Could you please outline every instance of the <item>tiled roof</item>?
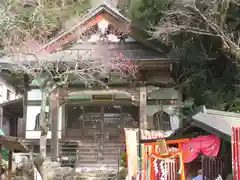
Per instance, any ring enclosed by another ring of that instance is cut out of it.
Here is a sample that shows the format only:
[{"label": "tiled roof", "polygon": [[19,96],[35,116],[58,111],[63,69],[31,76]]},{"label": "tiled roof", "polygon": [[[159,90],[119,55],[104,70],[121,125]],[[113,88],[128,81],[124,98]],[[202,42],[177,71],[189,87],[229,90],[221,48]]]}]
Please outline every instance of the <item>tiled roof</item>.
[{"label": "tiled roof", "polygon": [[[122,46],[121,48],[117,48],[118,44],[112,45],[107,44],[105,45],[110,46],[115,46],[115,51],[120,53],[132,60],[161,60],[165,61],[169,60],[162,54],[148,48],[146,48],[140,45],[140,43],[136,43],[135,45],[129,46]],[[68,29],[61,33],[44,45],[44,47],[46,47],[62,37],[72,31],[83,23],[95,16],[104,11],[123,22],[130,23],[130,20],[124,16],[119,12],[117,8],[111,6],[111,5],[104,3],[90,10],[79,22],[79,23],[69,29]],[[50,54],[40,55],[38,56],[38,60],[46,61],[46,59],[49,61],[58,61],[60,58],[63,62],[65,58],[68,62],[70,60],[76,59],[76,52],[78,55],[82,53],[86,55],[86,49],[88,45],[87,44],[85,48],[84,45],[80,45],[83,50],[79,49],[75,52],[70,50],[72,47],[67,50],[58,51],[58,52]],[[4,56],[0,58],[0,60],[1,68],[5,68],[9,69],[16,61],[19,61],[36,62],[36,58],[31,55],[22,55],[22,58],[20,55],[18,60],[14,59],[17,57]],[[99,57],[99,55],[94,53],[93,52],[93,56],[95,56]],[[107,49],[108,47],[107,51],[109,50],[108,46]]]},{"label": "tiled roof", "polygon": [[193,117],[194,120],[201,123],[211,127],[227,135],[231,136],[232,132],[231,127],[234,126],[240,126],[240,113],[236,113],[220,111],[208,109],[207,109],[203,111],[205,112],[200,112],[194,116]]}]

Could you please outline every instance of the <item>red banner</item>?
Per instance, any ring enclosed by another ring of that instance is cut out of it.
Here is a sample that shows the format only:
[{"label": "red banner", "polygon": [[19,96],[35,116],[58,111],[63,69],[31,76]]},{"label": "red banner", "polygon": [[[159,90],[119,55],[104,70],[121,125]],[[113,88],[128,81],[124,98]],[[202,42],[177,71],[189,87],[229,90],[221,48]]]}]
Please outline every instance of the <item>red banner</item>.
[{"label": "red banner", "polygon": [[239,127],[232,127],[232,155],[233,171],[233,179],[235,180],[239,180],[240,178],[240,157],[239,144],[240,132]]}]

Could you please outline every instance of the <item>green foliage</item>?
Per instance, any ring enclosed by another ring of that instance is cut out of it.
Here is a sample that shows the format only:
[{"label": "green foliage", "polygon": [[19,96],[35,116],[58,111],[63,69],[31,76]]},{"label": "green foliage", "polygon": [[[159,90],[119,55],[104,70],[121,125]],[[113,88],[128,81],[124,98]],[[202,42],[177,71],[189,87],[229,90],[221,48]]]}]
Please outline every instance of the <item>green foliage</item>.
[{"label": "green foliage", "polygon": [[157,25],[160,19],[164,14],[164,11],[168,10],[174,3],[175,0],[137,0],[133,1],[132,5],[129,11],[129,15],[134,23],[141,25],[141,27],[148,28]]},{"label": "green foliage", "polygon": [[184,41],[175,48],[173,49],[172,56],[176,56],[180,58],[179,69],[179,76],[178,83],[182,90],[184,96],[184,100],[192,98],[197,106],[205,105],[209,108],[214,108],[224,110],[224,106],[228,103],[234,101],[239,95],[240,75],[240,71],[236,64],[233,64],[232,61],[218,50],[219,46],[215,39],[210,39],[202,36],[200,37],[194,37],[188,41]]},{"label": "green foliage", "polygon": [[13,41],[13,37],[19,39],[23,39],[27,36],[40,40],[39,38],[44,38],[45,41],[50,37],[56,35],[57,32],[62,29],[62,24],[69,20],[73,18],[81,17],[90,7],[88,0],[72,0],[67,1],[63,4],[64,1],[60,0],[52,0],[30,1],[6,0],[0,2],[0,19],[0,40],[5,41],[2,43],[6,43],[6,39]]},{"label": "green foliage", "polygon": [[233,102],[226,104],[225,109],[225,111],[233,112],[238,113],[240,113],[240,102],[238,98],[235,102]]},{"label": "green foliage", "polygon": [[125,167],[126,169],[127,165],[127,156],[125,152],[121,154],[121,167]]},{"label": "green foliage", "polygon": [[120,172],[120,180],[125,180],[127,176],[128,172],[127,168],[123,168]]},{"label": "green foliage", "polygon": [[[189,31],[175,29],[179,31],[168,36],[168,41],[164,42],[159,38],[160,43],[165,43],[171,46],[170,52],[166,52],[169,56],[169,58],[175,58],[179,59],[178,70],[178,77],[177,81],[179,88],[183,93],[183,100],[187,102],[192,101],[193,103],[189,106],[185,106],[182,110],[183,114],[187,116],[193,114],[197,111],[199,106],[204,105],[208,108],[231,111],[238,111],[240,108],[234,101],[240,96],[240,71],[237,63],[232,63],[236,61],[236,56],[233,56],[233,50],[226,48],[222,40],[219,36],[198,34]],[[133,22],[142,22],[145,26],[143,27],[147,28],[152,25],[156,25],[163,20],[166,11],[173,7],[174,1],[155,1],[139,0],[133,10],[132,14]],[[237,38],[239,34],[240,20],[240,6],[230,2],[231,1],[226,1],[224,6],[218,6],[216,11],[217,12],[214,16],[214,22],[224,29],[222,32],[230,32],[231,36]],[[206,4],[199,1],[197,7],[204,13],[208,10]],[[176,27],[178,23],[185,24],[190,24],[191,19],[186,18],[189,22],[182,22],[184,19],[177,21],[176,19]],[[164,24],[161,31],[166,33],[167,29],[164,32]],[[204,27],[204,22],[198,24]],[[194,24],[194,18],[191,23]]]},{"label": "green foliage", "polygon": [[127,173],[128,175],[127,166],[127,156],[126,152],[125,152],[121,154],[121,162],[120,166],[124,168],[122,170],[121,168],[120,175],[120,180],[122,180],[126,179]]}]

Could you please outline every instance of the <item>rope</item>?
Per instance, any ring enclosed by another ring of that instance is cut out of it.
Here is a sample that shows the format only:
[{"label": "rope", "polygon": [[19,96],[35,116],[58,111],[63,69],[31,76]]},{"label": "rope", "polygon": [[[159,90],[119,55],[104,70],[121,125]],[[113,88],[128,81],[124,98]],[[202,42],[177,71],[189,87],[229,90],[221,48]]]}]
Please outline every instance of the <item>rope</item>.
[{"label": "rope", "polygon": [[[160,158],[154,155],[151,155],[152,158],[160,160],[173,159],[178,155],[181,157],[183,155],[181,153],[177,153],[167,158]],[[182,171],[183,165],[181,161],[180,162],[180,167],[178,173],[180,174]]]}]

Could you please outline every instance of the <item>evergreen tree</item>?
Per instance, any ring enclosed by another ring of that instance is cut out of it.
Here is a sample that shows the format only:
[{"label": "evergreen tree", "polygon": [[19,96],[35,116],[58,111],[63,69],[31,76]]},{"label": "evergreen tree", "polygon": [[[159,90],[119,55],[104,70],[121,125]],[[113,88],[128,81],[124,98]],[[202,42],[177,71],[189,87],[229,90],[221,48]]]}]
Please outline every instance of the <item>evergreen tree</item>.
[{"label": "evergreen tree", "polygon": [[240,71],[238,67],[240,50],[238,43],[239,39],[240,9],[239,0],[219,1],[209,0],[211,1],[202,0],[198,0],[193,3],[189,1],[177,1],[167,0],[151,1],[139,0],[137,5],[133,11],[133,22],[139,23],[144,22],[146,30],[153,29],[151,32],[154,38],[158,39],[160,43],[165,43],[170,49],[164,53],[169,54],[169,58],[175,58],[179,59],[178,70],[178,79],[176,79],[178,85],[183,94],[184,101],[189,102],[189,100],[193,102],[191,106],[191,111],[197,110],[199,106],[204,105],[210,108],[232,111],[238,111],[236,101],[240,95]]}]

